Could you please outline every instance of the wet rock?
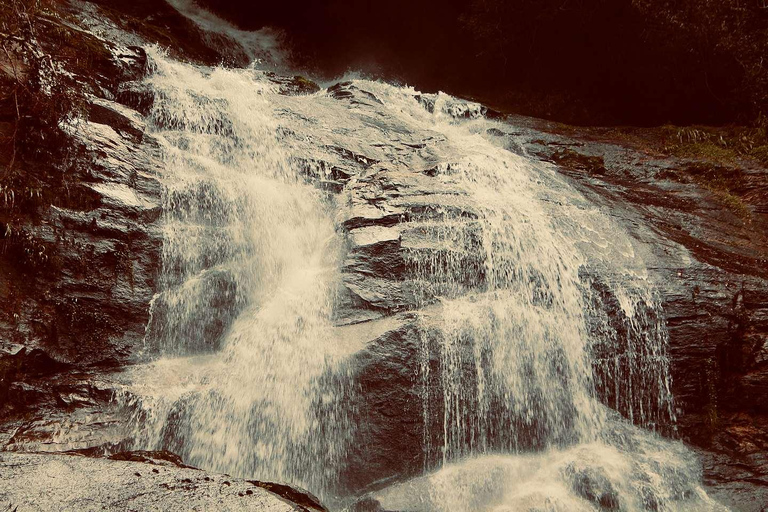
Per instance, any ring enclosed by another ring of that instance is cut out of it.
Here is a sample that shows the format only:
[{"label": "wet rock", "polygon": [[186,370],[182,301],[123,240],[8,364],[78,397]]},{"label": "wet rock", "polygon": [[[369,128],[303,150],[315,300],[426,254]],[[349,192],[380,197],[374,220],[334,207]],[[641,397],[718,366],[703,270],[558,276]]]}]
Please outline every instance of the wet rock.
[{"label": "wet rock", "polygon": [[[516,134],[507,136],[509,144],[522,145],[545,161],[554,161],[592,203],[608,208],[629,230],[645,251],[642,256],[660,295],[669,336],[673,392],[676,400],[678,433],[689,442],[716,452],[706,452],[705,460],[714,458],[719,462],[705,464],[705,477],[715,495],[738,508],[764,494],[751,481],[764,478],[765,462],[754,455],[766,451],[765,357],[764,353],[768,299],[766,236],[767,219],[759,208],[762,191],[768,189],[765,171],[748,167],[725,171],[710,162],[692,162],[661,156],[656,152],[628,145],[626,136],[618,140],[607,135],[596,141],[594,133],[572,129],[565,135],[547,123],[517,118]],[[729,195],[717,190],[717,183],[729,184]],[[742,502],[741,491],[748,493]],[[718,474],[718,465],[726,469]]]},{"label": "wet rock", "polygon": [[415,305],[415,296],[404,287],[402,282],[383,278],[373,277],[355,273],[348,273],[343,276],[343,283],[349,293],[357,304],[364,309],[381,310],[391,313],[405,310]]},{"label": "wet rock", "polygon": [[300,76],[287,77],[278,75],[272,72],[267,72],[266,75],[269,81],[279,86],[280,94],[291,96],[313,94],[320,91],[320,87],[314,82],[304,77]]},{"label": "wet rock", "polygon": [[398,223],[404,218],[406,213],[405,209],[396,207],[389,208],[383,205],[374,205],[362,202],[350,206],[344,213],[345,218],[343,222],[344,227],[350,230],[372,226],[390,226]]},{"label": "wet rock", "polygon": [[412,319],[379,335],[354,356],[352,363],[355,372],[354,381],[359,387],[357,403],[353,404],[358,411],[358,426],[348,459],[341,476],[341,486],[347,490],[358,493],[376,482],[380,483],[400,477],[418,474],[424,466],[424,455],[422,448],[424,431],[420,380],[418,371],[421,342],[416,326]]},{"label": "wet rock", "polygon": [[606,173],[602,157],[585,155],[566,148],[555,151],[551,158],[553,162],[566,169],[591,173],[600,175]]},{"label": "wet rock", "polygon": [[8,453],[0,453],[0,502],[18,510],[159,510],[170,511],[203,510],[310,511],[325,511],[322,505],[308,494],[284,485],[242,480],[223,475],[214,474],[177,464],[175,459],[163,453],[140,452],[119,454],[108,459],[87,457],[76,455],[55,455]]},{"label": "wet rock", "polygon": [[372,93],[358,87],[351,82],[342,82],[329,87],[327,91],[328,95],[336,99],[343,100],[347,100],[353,105],[362,105],[367,106],[378,105],[382,105],[382,101]]},{"label": "wet rock", "polygon": [[438,102],[439,95],[421,93],[414,96],[414,99],[426,110],[430,113],[435,113],[435,109],[439,106],[441,112],[457,119],[475,119],[480,117],[484,117],[488,119],[502,119],[506,116],[498,111],[490,108],[482,104],[448,96],[444,96],[444,101]]},{"label": "wet rock", "polygon": [[12,209],[3,209],[0,220],[4,228],[0,261],[0,296],[6,306],[0,314],[0,413],[6,421],[0,429],[3,449],[62,450],[122,442],[121,419],[108,409],[111,392],[99,386],[93,377],[136,357],[136,348],[142,345],[160,259],[160,234],[154,224],[160,216],[161,187],[155,175],[159,167],[158,153],[139,113],[112,100],[123,82],[142,80],[147,70],[146,54],[139,46],[116,41],[109,42],[52,16],[50,34],[41,34],[41,49],[48,49],[48,36],[67,34],[68,49],[59,63],[76,81],[74,93],[82,96],[85,118],[75,123],[62,123],[60,137],[46,139],[49,146],[20,162],[17,171],[6,184],[19,199]]},{"label": "wet rock", "polygon": [[345,270],[353,271],[371,275],[397,278],[401,275],[404,261],[399,252],[400,248],[400,233],[398,229],[379,226],[369,226],[353,230],[349,232],[350,250],[344,265]]},{"label": "wet rock", "polygon": [[146,128],[140,116],[133,110],[127,108],[117,103],[97,98],[92,98],[89,105],[89,120],[93,122],[110,126],[122,135],[132,139],[135,142],[140,143]]},{"label": "wet rock", "polygon": [[129,3],[112,0],[98,0],[92,3],[96,6],[80,7],[76,10],[76,14],[89,29],[102,34],[111,41],[118,41],[129,48],[138,44],[155,43],[168,50],[170,54],[182,60],[213,66],[223,64],[246,66],[251,61],[243,46],[228,35],[206,31],[170,4],[160,4],[147,0],[139,0]]},{"label": "wet rock", "polygon": [[380,502],[374,498],[370,497],[364,497],[353,504],[351,508],[351,512],[384,512]]},{"label": "wet rock", "polygon": [[[274,494],[283,498],[291,503],[295,504],[303,511],[310,512],[314,511],[319,512],[326,512],[326,510],[320,502],[318,498],[308,492],[294,488],[284,484],[248,480],[248,482],[260,488],[265,489]],[[247,490],[245,494],[251,494],[252,490]]]},{"label": "wet rock", "polygon": [[581,467],[579,463],[571,463],[564,470],[567,479],[570,483],[574,492],[595,505],[601,510],[620,510],[620,503],[617,491],[613,487],[609,478],[600,468],[595,468],[585,464]]},{"label": "wet rock", "polygon": [[430,113],[434,113],[435,107],[435,95],[425,94],[417,94],[414,98],[422,107]]},{"label": "wet rock", "polygon": [[734,453],[705,451],[702,450],[698,453],[704,469],[704,481],[709,495],[732,510],[747,512],[764,512],[766,503],[768,503],[768,475],[759,469],[766,465],[757,465],[752,461]]},{"label": "wet rock", "polygon": [[115,59],[119,64],[121,71],[117,78],[119,83],[138,80],[144,78],[148,71],[148,60],[145,50],[140,46],[113,46],[111,49]]},{"label": "wet rock", "polygon": [[118,87],[115,99],[118,102],[136,111],[145,116],[150,114],[154,100],[154,94],[148,84],[135,81],[121,83]]}]

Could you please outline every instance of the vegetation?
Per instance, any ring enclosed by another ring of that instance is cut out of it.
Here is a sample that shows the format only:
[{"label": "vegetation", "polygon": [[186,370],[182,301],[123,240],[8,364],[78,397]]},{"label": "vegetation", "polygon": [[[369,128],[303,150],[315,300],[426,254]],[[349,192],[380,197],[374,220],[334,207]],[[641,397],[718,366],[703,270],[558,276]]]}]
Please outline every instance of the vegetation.
[{"label": "vegetation", "polygon": [[[6,178],[22,158],[34,158],[45,148],[61,146],[56,140],[65,137],[61,124],[74,121],[82,112],[84,101],[77,88],[72,87],[70,76],[52,56],[63,49],[66,41],[60,40],[51,46],[50,18],[54,16],[50,0],[10,0],[0,5],[0,160],[3,166],[0,177]],[[45,38],[40,38],[40,32],[47,32]]]},{"label": "vegetation", "polygon": [[688,158],[703,158],[715,163],[726,164],[735,164],[741,159],[750,158],[768,167],[768,127],[761,120],[757,126],[750,127],[740,126],[730,126],[719,128],[696,126],[678,128],[668,126],[663,128],[667,142],[664,149],[669,153],[678,156]]},{"label": "vegetation", "polygon": [[[550,94],[550,101],[560,101],[559,110],[572,109],[566,116],[589,119],[589,115],[568,103],[595,105],[608,110],[618,109],[622,122],[646,124],[706,122],[710,123],[737,122],[755,125],[768,114],[768,37],[768,8],[763,0],[526,0],[474,0],[463,18],[466,29],[486,49],[485,53],[512,72],[519,70],[521,62],[548,79],[558,79],[569,86]],[[523,81],[532,91],[540,84],[534,77]]]},{"label": "vegetation", "polygon": [[94,73],[90,67],[96,59],[111,59],[111,54],[103,45],[95,44],[93,36],[86,36],[62,23],[58,5],[52,0],[8,0],[0,5],[0,253],[4,260],[24,271],[35,272],[51,268],[52,247],[50,241],[41,240],[34,227],[37,219],[47,211],[48,206],[67,200],[70,185],[79,178],[72,173],[72,166],[78,150],[71,137],[72,129],[76,129],[79,119],[85,116],[87,83],[82,77]]},{"label": "vegetation", "polygon": [[[703,63],[705,81],[721,80],[726,73],[733,74],[729,95],[713,94],[714,99],[721,104],[726,104],[741,115],[742,119],[765,129],[768,112],[768,13],[768,0],[632,0],[632,5],[642,13],[651,29],[670,38],[670,45],[687,47],[692,57]],[[718,69],[717,63],[728,62],[728,66]]]}]

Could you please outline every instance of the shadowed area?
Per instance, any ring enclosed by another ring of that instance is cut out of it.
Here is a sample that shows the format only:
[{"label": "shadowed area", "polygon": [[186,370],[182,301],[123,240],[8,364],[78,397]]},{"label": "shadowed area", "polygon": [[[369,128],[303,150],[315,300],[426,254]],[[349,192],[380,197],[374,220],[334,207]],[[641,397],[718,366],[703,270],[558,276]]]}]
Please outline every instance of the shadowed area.
[{"label": "shadowed area", "polygon": [[766,72],[760,61],[767,47],[768,10],[758,0],[710,2],[643,0],[495,0],[447,1],[427,0],[378,2],[370,0],[332,0],[325,2],[256,3],[234,0],[199,0],[204,5],[242,27],[252,29],[268,25],[286,29],[297,64],[329,77],[355,69],[386,79],[398,78],[423,90],[438,90],[475,97],[516,112],[581,124],[719,123],[756,118],[766,105]]}]

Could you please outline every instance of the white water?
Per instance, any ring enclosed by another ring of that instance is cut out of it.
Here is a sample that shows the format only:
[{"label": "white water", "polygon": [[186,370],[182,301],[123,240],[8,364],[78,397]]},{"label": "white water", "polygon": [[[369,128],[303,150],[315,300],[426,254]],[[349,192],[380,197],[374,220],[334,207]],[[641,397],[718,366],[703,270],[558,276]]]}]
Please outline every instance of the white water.
[{"label": "white water", "polygon": [[164,0],[169,4],[200,27],[204,31],[225,36],[237,42],[247,54],[250,59],[257,62],[260,66],[279,69],[287,59],[282,41],[283,35],[278,30],[268,27],[255,31],[247,31],[239,29],[207,10],[202,8],[193,0]]},{"label": "white water", "polygon": [[[323,488],[323,468],[333,468],[336,439],[327,439],[322,429],[345,420],[336,415],[333,391],[318,384],[335,357],[329,321],[338,266],[339,242],[323,193],[303,182],[279,140],[268,97],[274,93],[258,72],[199,69],[176,63],[156,53],[152,56],[157,69],[149,80],[157,95],[151,118],[166,161],[162,293],[155,300],[147,338],[148,350],[167,356],[194,356],[173,360],[161,360],[134,381],[153,389],[139,389],[135,394],[145,397],[140,411],[139,444],[174,447],[191,464],[214,470],[268,479],[291,481],[314,488]],[[162,393],[168,382],[155,375],[176,377],[175,392]],[[223,330],[215,326],[233,315],[237,318]],[[213,352],[202,359],[194,354]]]},{"label": "white water", "polygon": [[[328,146],[346,147],[411,172],[420,172],[417,162],[441,160],[435,180],[441,190],[452,190],[475,216],[467,216],[447,207],[439,219],[413,219],[400,229],[417,231],[448,251],[430,254],[415,251],[409,254],[420,304],[440,301],[440,315],[422,318],[422,361],[416,364],[423,384],[425,470],[437,471],[376,494],[383,506],[398,510],[594,510],[601,498],[623,510],[642,510],[655,502],[660,510],[716,510],[700,488],[697,466],[683,447],[626,425],[602,405],[601,399],[641,426],[673,425],[665,330],[642,259],[630,237],[599,208],[587,202],[551,168],[499,148],[484,134],[487,127],[504,126],[482,119],[456,120],[467,104],[439,94],[432,114],[419,105],[412,89],[356,80],[382,102],[371,106],[353,106],[322,93],[308,97],[283,98],[257,70],[203,69],[177,63],[151,51],[156,70],[148,80],[158,97],[150,119],[166,160],[162,292],[154,299],[146,351],[158,360],[133,372],[123,399],[133,412],[135,448],[170,448],[192,465],[245,477],[287,481],[332,499],[349,444],[355,441],[355,413],[344,406],[353,389],[347,357],[360,347],[338,339],[332,320],[343,252],[343,230],[334,223],[337,199],[306,178],[306,161],[329,160]],[[439,141],[417,158],[395,147],[418,139]],[[609,318],[597,289],[616,300],[614,319]]]},{"label": "white water", "polygon": [[610,443],[592,442],[533,454],[509,455],[496,454],[468,458],[460,462],[447,464],[440,470],[381,491],[374,496],[384,510],[406,510],[410,512],[492,512],[513,511],[592,512],[599,510],[618,510],[632,512],[655,510],[682,512],[709,511],[728,511],[725,507],[711,500],[696,482],[700,477],[695,458],[680,444],[674,444],[622,425]]}]

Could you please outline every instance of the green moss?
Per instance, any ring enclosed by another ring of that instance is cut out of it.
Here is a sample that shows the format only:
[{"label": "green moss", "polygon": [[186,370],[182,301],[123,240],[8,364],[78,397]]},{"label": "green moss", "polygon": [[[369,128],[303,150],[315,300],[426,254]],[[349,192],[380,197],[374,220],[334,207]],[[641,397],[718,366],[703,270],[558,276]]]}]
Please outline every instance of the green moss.
[{"label": "green moss", "polygon": [[690,144],[684,144],[670,147],[670,153],[676,156],[687,158],[702,158],[712,162],[723,163],[730,163],[735,161],[739,157],[738,153],[731,149],[712,142],[707,141]]},{"label": "green moss", "polygon": [[721,188],[716,184],[704,184],[704,187],[714,194],[721,203],[735,214],[745,221],[747,222],[751,221],[752,215],[751,211],[745,202],[737,195],[726,188]]},{"label": "green moss", "polygon": [[756,147],[751,150],[750,155],[764,166],[768,166],[768,143],[760,146]]},{"label": "green moss", "polygon": [[685,183],[694,183],[712,193],[723,206],[748,223],[752,221],[752,214],[749,207],[740,196],[738,192],[744,188],[744,175],[740,167],[727,166],[701,161],[665,173],[662,177]]},{"label": "green moss", "polygon": [[661,136],[665,153],[679,157],[703,160],[724,165],[738,163],[739,160],[752,159],[763,165],[768,165],[768,130],[764,127],[731,126],[722,128],[697,126],[683,127],[677,127],[668,125],[661,128]]},{"label": "green moss", "polygon": [[309,86],[311,87],[315,85],[312,81],[300,75],[295,77],[295,80],[300,84],[305,86]]}]

